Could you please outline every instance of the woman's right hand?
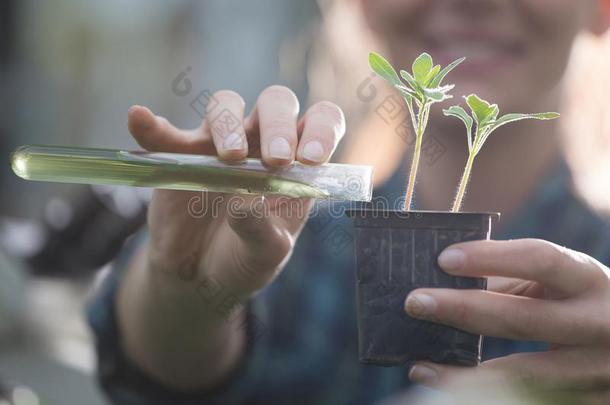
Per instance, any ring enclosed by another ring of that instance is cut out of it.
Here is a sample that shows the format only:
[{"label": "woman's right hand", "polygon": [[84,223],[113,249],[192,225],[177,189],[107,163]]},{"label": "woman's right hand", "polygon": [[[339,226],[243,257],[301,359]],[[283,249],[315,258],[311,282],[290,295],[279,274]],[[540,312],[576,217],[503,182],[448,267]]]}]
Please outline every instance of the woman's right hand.
[{"label": "woman's right hand", "polygon": [[[287,261],[307,217],[312,201],[308,199],[293,199],[289,201],[284,197],[234,196],[220,193],[155,190],[148,214],[149,240],[132,265],[123,283],[119,296],[119,318],[128,354],[136,363],[162,381],[179,388],[202,387],[213,381],[237,361],[243,343],[236,342],[236,330],[209,308],[210,303],[194,293],[196,283],[211,279],[215,286],[222,286],[222,294],[235,297],[241,302],[272,281]],[[145,107],[135,106],[129,110],[129,130],[139,144],[148,151],[216,155],[224,161],[238,161],[248,157],[260,157],[265,165],[271,167],[288,166],[295,160],[308,165],[317,165],[327,162],[345,131],[344,115],[339,107],[329,102],[320,102],[311,106],[299,120],[299,101],[290,89],[277,85],[266,88],[260,95],[250,115],[244,118],[245,103],[238,93],[226,90],[215,93],[201,126],[194,130],[180,130]],[[210,377],[196,368],[205,363],[207,372],[214,369],[209,363],[218,365],[219,371]]]},{"label": "woman's right hand", "polygon": [[[307,199],[292,200],[288,205],[285,197],[273,198],[234,196],[217,193],[199,193],[164,190],[155,190],[148,216],[150,235],[148,256],[151,269],[188,277],[200,274],[220,281],[237,294],[244,297],[266,285],[274,278],[290,254],[296,238],[306,219],[311,201]],[[238,93],[231,91],[220,91],[215,94],[201,126],[197,130],[186,131],[175,128],[166,119],[154,116],[147,108],[133,106],[129,112],[129,129],[138,143],[149,151],[212,154],[226,161],[239,161],[248,156],[259,157],[267,167],[280,167],[289,165],[295,160],[308,165],[317,165],[327,162],[345,131],[344,117],[340,108],[331,102],[320,102],[310,107],[301,120],[297,120],[299,109],[298,99],[290,89],[282,86],[270,86],[262,92],[251,114],[244,119],[245,103]],[[264,201],[268,213],[260,208]]]}]

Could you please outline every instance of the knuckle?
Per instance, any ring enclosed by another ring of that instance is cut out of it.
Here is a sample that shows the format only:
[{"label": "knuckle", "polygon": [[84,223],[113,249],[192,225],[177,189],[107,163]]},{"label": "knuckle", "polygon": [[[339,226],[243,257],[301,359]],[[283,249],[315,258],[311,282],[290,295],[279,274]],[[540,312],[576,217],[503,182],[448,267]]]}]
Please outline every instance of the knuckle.
[{"label": "knuckle", "polygon": [[519,339],[526,339],[536,331],[538,324],[535,319],[533,312],[522,306],[515,306],[510,310],[513,311],[512,316],[506,317],[502,317],[503,321],[503,329],[505,329],[511,337]]},{"label": "knuckle", "polygon": [[[253,280],[263,278],[265,282],[277,275],[289,257],[294,247],[294,238],[288,231],[275,226],[265,228],[264,235],[258,235],[256,246],[246,250],[249,252],[245,254],[234,248],[235,259],[243,275]],[[265,255],[260,255],[261,249],[266,251]],[[260,244],[264,239],[264,244]]]},{"label": "knuckle", "polygon": [[601,263],[587,254],[580,252],[573,252],[575,260],[581,262],[585,268],[589,269],[588,274],[591,283],[591,287],[608,287],[610,282],[610,270]]},{"label": "knuckle", "polygon": [[248,213],[242,213],[242,215],[235,215],[235,219],[239,221],[239,225],[236,231],[240,237],[250,240],[256,240],[261,237],[263,237],[267,234],[268,230],[266,219],[255,215],[248,215]]},{"label": "knuckle", "polygon": [[167,119],[163,117],[157,117],[154,127],[153,125],[145,131],[134,134],[134,137],[140,146],[149,151],[159,151],[163,149],[163,139],[172,129],[171,125]]},{"label": "knuckle", "polygon": [[268,99],[272,99],[279,100],[283,102],[294,102],[298,106],[298,99],[293,91],[289,88],[285,86],[281,85],[273,85],[268,87],[262,91],[259,97],[259,101],[265,101]]},{"label": "knuckle", "polygon": [[341,108],[336,104],[329,101],[320,101],[312,106],[310,109],[311,112],[322,114],[330,118],[334,122],[338,122],[342,123],[345,121],[344,114]]},{"label": "knuckle", "polygon": [[536,266],[539,271],[546,273],[552,273],[560,266],[561,266],[565,257],[565,248],[547,241],[536,239],[531,239],[532,245],[531,247],[532,251],[532,257],[536,257]]},{"label": "knuckle", "polygon": [[343,112],[336,104],[326,101],[322,101],[312,106],[307,113],[307,126],[309,131],[313,131],[331,135],[335,140],[339,140],[345,133],[346,126]]},{"label": "knuckle", "polygon": [[238,102],[242,107],[245,106],[245,102],[239,93],[236,92],[232,90],[218,90],[220,91],[216,91],[213,95],[214,98],[221,102]]},{"label": "knuckle", "polygon": [[280,257],[283,258],[290,252],[294,249],[295,243],[296,242],[295,238],[287,229],[279,228],[275,228],[274,236],[271,241],[272,245],[277,247],[277,251],[280,253]]},{"label": "knuckle", "polygon": [[164,117],[158,116],[157,118],[156,116],[157,131],[161,133],[166,133],[170,131],[171,127],[171,125],[168,119]]},{"label": "knuckle", "polygon": [[470,319],[469,315],[470,313],[464,300],[457,300],[457,302],[453,303],[443,315],[442,308],[439,312],[439,318],[447,318],[446,320],[453,324],[461,326],[465,326],[469,323]]},{"label": "knuckle", "polygon": [[337,132],[327,125],[325,125],[322,123],[311,123],[307,125],[306,132],[312,135],[322,141],[326,143],[333,143],[337,140],[338,136]]},{"label": "knuckle", "polygon": [[291,120],[279,117],[277,117],[266,121],[261,125],[263,130],[264,131],[271,135],[277,135],[275,134],[284,135],[289,135],[295,133],[296,135],[296,123]]},{"label": "knuckle", "polygon": [[148,151],[156,151],[156,144],[149,139],[151,138],[144,136],[138,135],[133,137],[135,138],[135,139],[138,144],[144,149]]}]

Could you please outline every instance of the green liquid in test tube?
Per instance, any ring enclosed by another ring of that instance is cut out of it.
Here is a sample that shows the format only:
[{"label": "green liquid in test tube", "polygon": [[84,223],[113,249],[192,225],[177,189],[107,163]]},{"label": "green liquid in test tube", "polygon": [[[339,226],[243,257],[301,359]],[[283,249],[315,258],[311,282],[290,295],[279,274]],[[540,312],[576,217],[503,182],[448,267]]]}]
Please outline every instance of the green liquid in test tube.
[{"label": "green liquid in test tube", "polygon": [[264,194],[339,200],[370,201],[372,194],[372,168],[368,166],[337,164],[327,164],[319,166],[311,166],[295,163],[285,168],[269,169],[257,159],[248,159],[235,163],[223,162],[212,156],[89,148],[45,146],[23,146],[12,152],[11,165],[16,175],[27,180],[69,183],[119,185],[181,190],[224,192],[242,194]]}]

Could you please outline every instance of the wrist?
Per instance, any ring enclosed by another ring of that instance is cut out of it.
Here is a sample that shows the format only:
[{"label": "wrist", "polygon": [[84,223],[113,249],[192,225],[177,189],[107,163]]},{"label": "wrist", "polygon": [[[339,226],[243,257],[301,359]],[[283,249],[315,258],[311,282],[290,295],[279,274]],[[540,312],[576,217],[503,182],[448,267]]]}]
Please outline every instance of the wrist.
[{"label": "wrist", "polygon": [[222,295],[215,285],[198,277],[194,280],[181,279],[171,272],[161,271],[150,266],[146,249],[142,249],[134,258],[121,284],[118,295],[118,322],[126,355],[135,365],[167,386],[180,390],[201,389],[216,383],[224,378],[240,360],[245,350],[246,334],[246,308],[238,300]]}]

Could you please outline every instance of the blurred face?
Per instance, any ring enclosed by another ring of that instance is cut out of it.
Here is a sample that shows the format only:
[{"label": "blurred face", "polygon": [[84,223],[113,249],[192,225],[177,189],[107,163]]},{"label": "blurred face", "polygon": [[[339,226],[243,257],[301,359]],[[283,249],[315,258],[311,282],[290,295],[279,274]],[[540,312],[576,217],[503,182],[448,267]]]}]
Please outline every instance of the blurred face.
[{"label": "blurred face", "polygon": [[600,30],[600,0],[361,0],[370,26],[389,49],[391,59],[402,68],[410,67],[411,62],[420,52],[427,51],[432,55],[435,61],[443,66],[464,55],[468,59],[451,74],[449,81],[457,84],[455,95],[474,93],[499,104],[503,111],[533,111],[554,107],[557,86],[565,70],[572,44],[578,32],[584,29]]}]

